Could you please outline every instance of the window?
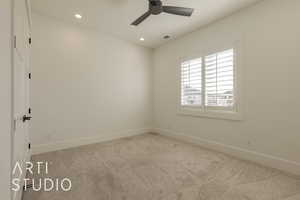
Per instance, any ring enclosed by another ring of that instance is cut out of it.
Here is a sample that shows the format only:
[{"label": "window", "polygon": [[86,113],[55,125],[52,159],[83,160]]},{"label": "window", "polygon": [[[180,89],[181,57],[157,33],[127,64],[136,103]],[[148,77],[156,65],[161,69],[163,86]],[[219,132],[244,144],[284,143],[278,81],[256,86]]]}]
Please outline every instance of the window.
[{"label": "window", "polygon": [[201,106],[202,104],[202,59],[201,58],[188,61],[182,63],[181,72],[181,84],[181,104],[184,106]]},{"label": "window", "polygon": [[227,107],[232,108],[234,105],[234,68],[233,70],[234,64],[234,53],[232,49],[226,51],[206,56],[205,59],[205,94],[206,106],[217,107]]},{"label": "window", "polygon": [[205,55],[196,59],[186,61],[181,64],[181,107],[184,108],[202,113],[206,113],[220,111],[230,111],[235,112],[236,106],[236,90],[235,57],[234,49],[229,49],[224,51],[208,55]]}]

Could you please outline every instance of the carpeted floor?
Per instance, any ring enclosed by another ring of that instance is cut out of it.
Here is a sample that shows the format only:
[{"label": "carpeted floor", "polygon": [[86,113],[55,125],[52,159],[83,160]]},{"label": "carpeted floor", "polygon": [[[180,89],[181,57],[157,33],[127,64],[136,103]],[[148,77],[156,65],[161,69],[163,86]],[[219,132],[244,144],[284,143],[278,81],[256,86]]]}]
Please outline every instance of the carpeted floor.
[{"label": "carpeted floor", "polygon": [[150,134],[117,140],[110,142],[85,146],[33,156],[33,161],[49,161],[49,174],[34,175],[35,180],[41,177],[62,178],[67,177],[72,180],[72,189],[68,192],[34,192],[31,188],[24,193],[24,200],[300,200],[300,178],[286,175],[279,171],[236,159],[217,152],[211,151],[189,144],[168,138]]}]

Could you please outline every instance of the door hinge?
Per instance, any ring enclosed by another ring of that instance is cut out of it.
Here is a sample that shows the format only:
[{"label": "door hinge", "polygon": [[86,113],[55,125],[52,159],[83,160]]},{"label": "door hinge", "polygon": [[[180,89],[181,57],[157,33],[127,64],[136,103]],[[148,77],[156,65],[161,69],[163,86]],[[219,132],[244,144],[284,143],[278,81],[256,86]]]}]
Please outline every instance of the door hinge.
[{"label": "door hinge", "polygon": [[13,122],[13,131],[15,132],[16,131],[17,123],[17,119],[14,119]]},{"label": "door hinge", "polygon": [[29,39],[29,44],[33,43],[32,42],[31,36]]},{"label": "door hinge", "polygon": [[28,149],[31,149],[31,143],[28,143]]},{"label": "door hinge", "polygon": [[31,73],[28,74],[29,79],[31,79]]},{"label": "door hinge", "polygon": [[14,36],[13,43],[14,48],[18,47],[17,46],[17,38],[18,37]]},{"label": "door hinge", "polygon": [[27,189],[29,189],[33,188],[33,183],[29,182],[29,184],[26,180],[23,186],[23,191],[27,191]]},{"label": "door hinge", "polygon": [[31,114],[31,108],[29,108],[28,111],[29,114]]}]

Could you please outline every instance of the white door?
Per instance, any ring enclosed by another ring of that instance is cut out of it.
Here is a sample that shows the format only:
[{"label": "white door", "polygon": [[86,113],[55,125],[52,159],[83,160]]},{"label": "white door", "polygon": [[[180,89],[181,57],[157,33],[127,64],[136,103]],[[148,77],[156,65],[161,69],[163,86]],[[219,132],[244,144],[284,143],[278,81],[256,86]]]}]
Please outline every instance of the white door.
[{"label": "white door", "polygon": [[21,189],[18,191],[13,191],[13,200],[20,200],[22,195],[23,180],[25,177],[25,165],[29,158],[29,138],[28,134],[29,112],[29,87],[30,83],[29,74],[30,70],[29,65],[29,50],[30,46],[29,41],[30,32],[29,23],[30,17],[28,2],[30,1],[24,0],[14,0],[14,27],[14,40],[13,63],[13,108],[14,120],[13,143],[13,162],[12,164],[13,170],[17,163],[22,167],[23,174],[20,170],[14,170],[11,178],[17,178],[20,182]]}]

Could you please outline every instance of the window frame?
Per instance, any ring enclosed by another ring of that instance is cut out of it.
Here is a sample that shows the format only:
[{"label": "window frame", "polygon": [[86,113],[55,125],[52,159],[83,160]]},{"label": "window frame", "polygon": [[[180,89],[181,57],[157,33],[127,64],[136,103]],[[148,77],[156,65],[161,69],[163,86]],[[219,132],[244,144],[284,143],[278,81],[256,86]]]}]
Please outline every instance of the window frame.
[{"label": "window frame", "polygon": [[[215,48],[208,51],[203,51],[202,53],[198,53],[197,56],[192,56],[181,58],[179,64],[178,77],[179,83],[179,87],[178,100],[179,98],[178,107],[178,114],[184,116],[200,117],[216,119],[220,119],[233,120],[238,121],[243,120],[243,107],[242,102],[243,104],[242,85],[242,53],[240,43],[236,42],[235,44],[227,45],[221,48]],[[205,68],[206,70],[205,60],[206,56],[207,56],[225,51],[233,48],[234,52],[234,84],[234,99],[235,103],[233,108],[213,106],[205,106],[206,102],[205,101]],[[184,62],[195,59],[200,59],[198,58],[202,58],[202,79],[204,84],[202,84],[202,106],[184,105],[181,104],[181,68],[181,64]]]}]

